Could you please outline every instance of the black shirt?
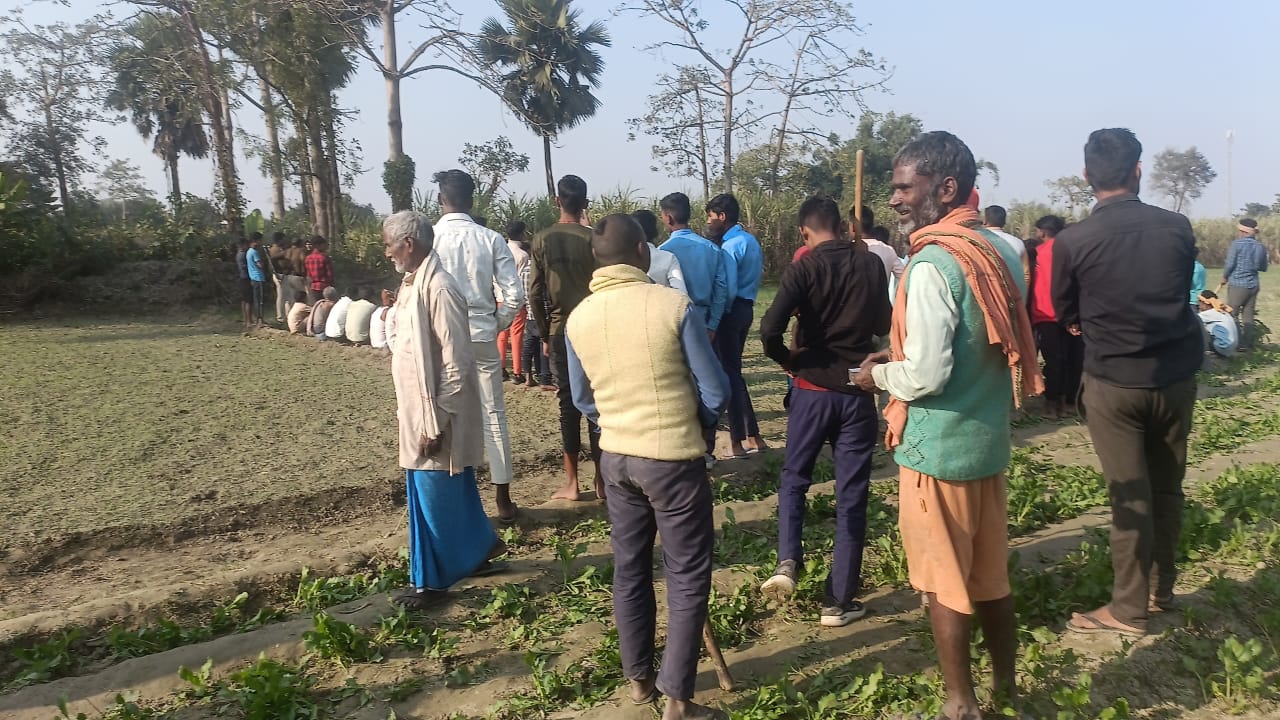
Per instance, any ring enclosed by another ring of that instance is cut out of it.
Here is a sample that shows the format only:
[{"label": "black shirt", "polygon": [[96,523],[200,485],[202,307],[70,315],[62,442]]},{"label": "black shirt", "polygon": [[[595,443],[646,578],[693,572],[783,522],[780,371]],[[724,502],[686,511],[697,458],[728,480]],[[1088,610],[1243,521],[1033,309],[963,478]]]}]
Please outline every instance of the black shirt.
[{"label": "black shirt", "polygon": [[1136,195],[1125,195],[1098,202],[1090,217],[1065,229],[1058,235],[1054,246],[1052,294],[1058,318],[1063,325],[1079,324],[1085,340],[1085,372],[1104,382],[1126,388],[1161,388],[1193,376],[1202,363],[1203,343],[1201,324],[1187,301],[1191,289],[1195,240],[1190,222],[1182,215],[1142,203]]},{"label": "black shirt", "polygon": [[[883,260],[865,249],[840,238],[822,243],[784,271],[776,297],[760,324],[765,354],[779,363],[787,363],[795,375],[817,386],[852,395],[861,391],[850,384],[849,370],[858,368],[867,355],[876,350],[874,337],[889,333],[892,312]],[[798,316],[794,356],[782,339],[790,319],[797,312]]]}]

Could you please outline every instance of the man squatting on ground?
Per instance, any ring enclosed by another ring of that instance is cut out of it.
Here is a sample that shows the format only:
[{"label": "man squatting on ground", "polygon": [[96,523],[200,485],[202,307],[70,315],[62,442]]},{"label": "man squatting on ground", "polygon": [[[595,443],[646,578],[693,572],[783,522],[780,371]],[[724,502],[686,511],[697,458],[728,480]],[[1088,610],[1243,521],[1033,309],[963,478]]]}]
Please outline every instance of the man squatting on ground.
[{"label": "man squatting on ground", "polygon": [[[760,323],[765,353],[795,378],[787,399],[787,446],[778,496],[779,567],[761,590],[781,602],[792,594],[802,562],[802,534],[807,492],[811,484],[815,462],[824,445],[831,443],[835,464],[837,517],[833,567],[827,582],[821,624],[840,627],[866,614],[862,604],[854,599],[859,586],[866,531],[866,518],[872,454],[877,440],[878,418],[875,395],[851,384],[852,377],[866,357],[876,351],[876,337],[888,334],[892,317],[884,266],[879,257],[856,246],[841,233],[841,211],[833,199],[809,198],[799,211],[800,233],[810,252],[785,268],[775,300]],[[798,315],[794,350],[789,349],[783,336],[793,315]]]},{"label": "man squatting on ground", "polygon": [[422,609],[440,600],[446,589],[466,576],[492,570],[489,559],[507,552],[484,512],[473,469],[484,457],[481,391],[468,321],[467,304],[455,279],[444,270],[432,247],[434,232],[428,218],[415,211],[403,211],[386,218],[382,229],[385,254],[400,272],[406,273],[396,301],[398,328],[392,346],[392,376],[396,392],[400,463],[406,470],[411,589],[394,600],[410,610]]},{"label": "man squatting on ground", "polygon": [[1089,217],[1061,231],[1054,248],[1053,301],[1059,320],[1085,339],[1083,402],[1088,429],[1108,486],[1112,512],[1110,546],[1115,581],[1110,604],[1089,612],[1075,614],[1067,624],[1069,631],[1144,635],[1149,612],[1171,606],[1176,575],[1175,560],[1181,527],[1187,444],[1197,392],[1196,374],[1203,360],[1203,329],[1187,302],[1195,259],[1193,230],[1186,217],[1139,201],[1141,144],[1129,129],[1101,129],[1091,134],[1085,146],[1085,175],[1098,201]]},{"label": "man squatting on ground", "polygon": [[966,204],[976,180],[976,163],[968,146],[948,132],[930,132],[907,144],[894,159],[891,207],[900,214],[902,231],[911,233],[911,259],[894,304],[890,351],[867,358],[855,380],[865,391],[887,390],[892,398],[885,412],[888,428],[886,442],[900,467],[899,509],[901,534],[912,586],[925,594],[947,695],[941,716],[953,720],[976,720],[982,717],[974,690],[970,658],[971,617],[976,611],[992,661],[996,705],[1014,701],[1016,640],[1014,605],[1008,577],[1007,489],[1004,471],[1011,457],[1010,410],[1021,397],[1038,394],[1043,390],[1026,303],[1023,267],[1013,248],[983,226],[977,212]]},{"label": "man squatting on ground", "polygon": [[[578,305],[566,323],[566,352],[575,406],[600,428],[601,470],[606,483],[614,563],[613,599],[624,673],[630,682],[633,702],[653,702],[659,692],[668,697],[663,720],[728,718],[723,712],[692,704],[703,625],[707,617],[714,542],[713,499],[704,463],[703,430],[713,426],[727,402],[729,383],[715,355],[702,316],[682,292],[654,284],[647,275],[650,248],[638,223],[626,214],[603,217],[593,232],[592,249],[597,266],[590,285],[591,294]],[[667,642],[659,674],[654,675],[655,600],[653,582],[653,546],[656,532],[662,535],[668,610]]]},{"label": "man squatting on ground", "polygon": [[494,486],[498,520],[508,525],[515,520],[517,508],[510,498],[509,489],[512,478],[512,463],[502,375],[503,370],[497,343],[498,332],[507,328],[525,305],[525,292],[512,254],[504,236],[475,222],[470,213],[473,207],[475,186],[473,178],[460,169],[435,174],[442,214],[434,228],[436,253],[444,270],[453,276],[467,301],[470,335],[480,380],[480,396],[485,412],[484,444],[491,482]]}]

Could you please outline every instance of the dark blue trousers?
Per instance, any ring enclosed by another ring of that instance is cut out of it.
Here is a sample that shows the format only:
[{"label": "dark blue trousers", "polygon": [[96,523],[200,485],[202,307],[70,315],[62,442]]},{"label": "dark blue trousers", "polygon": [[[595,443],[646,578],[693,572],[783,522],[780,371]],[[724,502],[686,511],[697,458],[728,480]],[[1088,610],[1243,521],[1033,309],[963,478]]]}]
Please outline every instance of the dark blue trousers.
[{"label": "dark blue trousers", "polygon": [[614,564],[613,602],[624,675],[632,680],[649,678],[653,674],[656,622],[656,604],[653,582],[653,555],[655,534],[661,533],[668,608],[667,640],[656,687],[670,699],[692,700],[702,640],[702,629],[707,617],[714,543],[713,500],[703,459],[675,462],[646,459],[603,452],[600,465],[606,482]]},{"label": "dark blue trousers", "polygon": [[726,411],[732,441],[739,442],[760,434],[756,417],[742,370],[742,361],[746,341],[752,327],[754,318],[753,302],[737,297],[726,311],[716,332],[715,349],[730,383],[730,395]]},{"label": "dark blue trousers", "polygon": [[793,560],[803,569],[802,536],[807,494],[818,455],[825,444],[832,445],[835,464],[836,530],[833,565],[826,587],[826,604],[844,605],[854,598],[859,586],[866,531],[866,518],[872,453],[875,447],[878,423],[874,396],[864,393],[850,394],[809,390],[797,387],[791,390],[787,428],[787,445],[778,498],[779,542],[778,560]]}]

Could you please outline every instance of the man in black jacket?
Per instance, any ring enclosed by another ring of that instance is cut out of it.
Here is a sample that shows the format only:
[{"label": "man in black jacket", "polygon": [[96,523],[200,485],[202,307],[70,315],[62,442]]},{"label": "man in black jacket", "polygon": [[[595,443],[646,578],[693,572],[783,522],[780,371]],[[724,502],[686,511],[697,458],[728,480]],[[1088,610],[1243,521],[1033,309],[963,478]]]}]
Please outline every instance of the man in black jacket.
[{"label": "man in black jacket", "polygon": [[1187,442],[1196,394],[1196,372],[1202,362],[1203,334],[1199,321],[1187,301],[1192,283],[1195,239],[1188,219],[1139,201],[1141,144],[1128,129],[1101,129],[1091,134],[1085,148],[1085,173],[1098,201],[1090,217],[1060,232],[1054,246],[1052,294],[1058,320],[1074,334],[1083,334],[1085,343],[1083,400],[1089,431],[1109,487],[1112,508],[1111,553],[1115,577],[1111,602],[1100,609],[1073,616],[1067,627],[1075,632],[1144,635],[1150,607],[1166,607],[1172,602],[1176,552],[1181,526]]},{"label": "man in black jacket", "polygon": [[[807,493],[818,454],[826,442],[832,445],[835,460],[837,518],[833,568],[827,583],[821,624],[839,628],[865,615],[865,609],[854,597],[859,585],[865,534],[871,459],[878,429],[875,397],[857,388],[852,381],[865,357],[876,351],[875,337],[888,334],[892,321],[883,262],[860,244],[856,245],[840,234],[841,218],[839,207],[829,198],[811,197],[799,210],[800,232],[810,252],[785,270],[775,299],[760,325],[765,352],[795,378],[788,408],[788,445],[780,482],[779,499],[779,565],[773,576],[763,584],[761,592],[781,600],[794,592],[798,571],[802,564],[802,531]],[[792,316],[798,314],[795,351],[789,349],[783,337]]]}]

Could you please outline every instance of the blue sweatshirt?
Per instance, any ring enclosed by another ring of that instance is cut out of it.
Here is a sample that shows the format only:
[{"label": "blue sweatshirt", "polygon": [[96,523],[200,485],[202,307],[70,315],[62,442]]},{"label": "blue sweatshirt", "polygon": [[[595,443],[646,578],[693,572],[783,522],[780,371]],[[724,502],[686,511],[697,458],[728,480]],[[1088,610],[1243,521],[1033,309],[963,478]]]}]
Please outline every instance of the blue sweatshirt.
[{"label": "blue sweatshirt", "polygon": [[726,267],[727,254],[710,241],[687,229],[674,231],[668,240],[660,248],[676,255],[685,278],[686,290],[690,299],[703,315],[703,320],[708,330],[715,332],[728,307],[728,271]]}]

